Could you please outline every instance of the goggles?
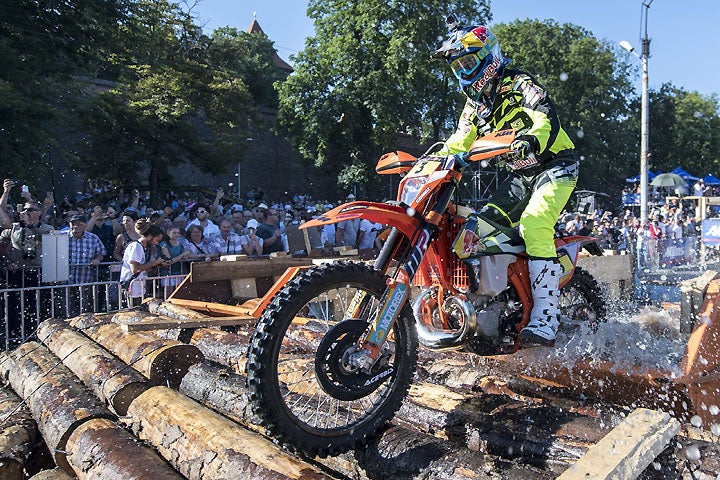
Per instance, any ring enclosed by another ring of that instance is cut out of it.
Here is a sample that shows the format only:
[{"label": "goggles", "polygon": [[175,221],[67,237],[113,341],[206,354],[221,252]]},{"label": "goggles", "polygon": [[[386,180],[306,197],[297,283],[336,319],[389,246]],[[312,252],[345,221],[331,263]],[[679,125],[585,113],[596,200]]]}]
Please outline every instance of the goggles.
[{"label": "goggles", "polygon": [[450,67],[456,78],[464,80],[471,80],[483,70],[492,59],[491,54],[482,58],[476,53],[472,53],[458,57],[450,62]]}]

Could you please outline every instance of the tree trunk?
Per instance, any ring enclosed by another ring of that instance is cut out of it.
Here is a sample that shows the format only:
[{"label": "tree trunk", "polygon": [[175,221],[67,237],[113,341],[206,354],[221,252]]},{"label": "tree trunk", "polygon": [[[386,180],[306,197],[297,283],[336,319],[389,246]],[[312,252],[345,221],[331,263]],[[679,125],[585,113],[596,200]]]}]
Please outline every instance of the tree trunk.
[{"label": "tree trunk", "polygon": [[164,387],[154,387],[141,394],[130,406],[127,417],[132,430],[137,436],[153,445],[179,472],[191,479],[240,478],[269,479],[314,479],[329,478],[311,465],[289,455],[268,440],[241,427],[230,420],[206,408],[175,391]]},{"label": "tree trunk", "polygon": [[92,340],[71,328],[65,321],[54,319],[50,319],[40,324],[37,333],[38,338],[55,354],[63,359],[63,363],[84,382],[87,387],[99,398],[108,403],[118,415],[123,416],[127,412],[127,408],[131,401],[150,386],[146,378],[142,375]]},{"label": "tree trunk", "polygon": [[32,476],[27,480],[73,480],[76,476],[71,476],[59,469],[56,468],[51,470],[44,470]]},{"label": "tree trunk", "polygon": [[112,418],[113,416],[80,382],[70,370],[62,364],[60,360],[44,346],[36,342],[26,342],[9,354],[10,358],[8,376],[13,389],[22,397],[26,399],[29,409],[38,424],[39,429],[56,463],[60,468],[69,473],[73,471],[67,461],[66,454],[66,446],[68,437],[79,425],[92,418]]},{"label": "tree trunk", "polygon": [[204,358],[197,347],[173,340],[161,339],[156,336],[144,333],[124,333],[120,325],[113,323],[108,323],[85,329],[88,336],[112,352],[129,365],[137,370],[156,384],[177,388],[189,367],[199,362]]},{"label": "tree trunk", "polygon": [[[0,387],[0,478],[7,480],[23,480],[23,467],[28,461],[32,453],[32,447],[37,437],[37,426],[28,409],[21,403],[21,399],[8,389]],[[6,358],[0,358],[1,362]]]},{"label": "tree trunk", "polygon": [[253,429],[253,425],[258,423],[253,418],[245,387],[246,377],[233,373],[229,368],[205,361],[190,368],[179,387],[179,391],[187,396],[208,406],[224,415]]},{"label": "tree trunk", "polygon": [[207,359],[223,365],[231,367],[236,374],[244,375],[250,336],[240,333],[237,334],[215,329],[205,328],[195,330],[191,338],[190,343],[196,346]]},{"label": "tree trunk", "polygon": [[78,427],[69,438],[67,446],[70,453],[68,460],[80,480],[101,478],[105,480],[179,480],[183,478],[175,470],[152,450],[138,442],[129,432],[106,419],[94,419],[86,422]]}]

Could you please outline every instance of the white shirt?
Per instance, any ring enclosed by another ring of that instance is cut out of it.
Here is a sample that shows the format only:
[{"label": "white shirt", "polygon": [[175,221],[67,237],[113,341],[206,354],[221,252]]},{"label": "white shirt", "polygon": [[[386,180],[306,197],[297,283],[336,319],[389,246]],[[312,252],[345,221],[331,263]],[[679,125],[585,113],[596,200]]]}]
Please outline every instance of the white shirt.
[{"label": "white shirt", "polygon": [[382,224],[377,222],[373,222],[367,219],[362,219],[360,225],[359,230],[365,232],[358,247],[360,249],[370,249],[374,248],[374,244],[378,233],[382,228]]},{"label": "white shirt", "polygon": [[[128,244],[123,255],[120,277],[120,282],[130,279],[133,275],[130,266],[130,262],[134,261],[140,264],[145,264],[145,251],[141,243],[137,241],[133,241]],[[135,298],[144,296],[145,284],[145,280],[147,277],[147,271],[143,271],[131,282],[130,287],[131,297]]]}]

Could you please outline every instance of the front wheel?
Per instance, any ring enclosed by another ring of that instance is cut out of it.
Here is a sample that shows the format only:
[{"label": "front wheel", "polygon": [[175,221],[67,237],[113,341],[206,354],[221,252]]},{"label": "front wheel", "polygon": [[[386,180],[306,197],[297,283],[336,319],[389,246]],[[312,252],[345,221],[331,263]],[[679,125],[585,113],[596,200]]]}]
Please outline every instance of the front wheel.
[{"label": "front wheel", "polygon": [[[307,269],[298,275],[277,294],[258,322],[248,351],[247,374],[248,389],[253,409],[270,435],[291,450],[322,456],[344,452],[364,444],[374,437],[399,408],[408,390],[416,366],[418,341],[410,309],[406,303],[388,336],[379,359],[369,373],[355,368],[347,361],[356,344],[378,313],[381,297],[385,289],[385,277],[369,267],[354,263],[333,263]],[[348,311],[363,312],[354,319],[345,318]],[[358,310],[349,307],[359,300],[362,307]]]}]

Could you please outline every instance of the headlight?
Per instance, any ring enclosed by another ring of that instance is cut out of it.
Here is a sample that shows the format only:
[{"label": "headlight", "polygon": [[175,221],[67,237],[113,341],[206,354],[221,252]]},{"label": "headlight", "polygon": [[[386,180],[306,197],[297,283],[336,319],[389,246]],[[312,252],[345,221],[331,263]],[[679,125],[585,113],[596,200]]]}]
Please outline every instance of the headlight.
[{"label": "headlight", "polygon": [[412,177],[405,180],[400,198],[400,201],[408,205],[412,205],[418,194],[427,182],[428,176],[419,176],[417,177]]}]

